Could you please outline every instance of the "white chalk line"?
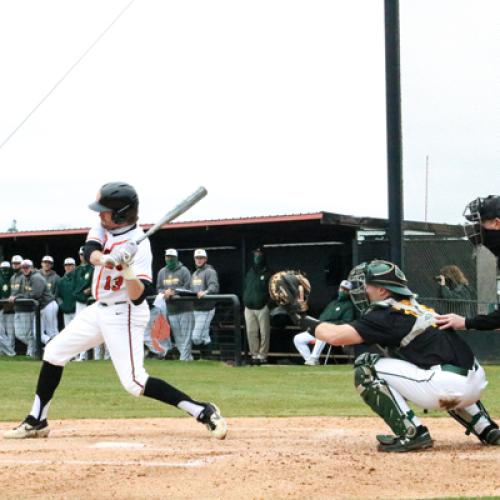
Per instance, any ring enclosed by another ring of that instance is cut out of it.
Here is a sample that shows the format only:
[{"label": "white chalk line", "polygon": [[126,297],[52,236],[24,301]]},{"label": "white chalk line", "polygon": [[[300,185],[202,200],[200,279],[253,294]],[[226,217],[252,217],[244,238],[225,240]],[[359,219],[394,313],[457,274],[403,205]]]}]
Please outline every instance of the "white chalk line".
[{"label": "white chalk line", "polygon": [[116,466],[128,466],[151,467],[186,468],[194,468],[203,466],[225,457],[212,457],[214,458],[192,459],[182,462],[149,461],[145,460],[58,460],[36,459],[28,459],[0,458],[0,464],[13,465],[61,465]]},{"label": "white chalk line", "polygon": [[146,445],[144,443],[130,442],[108,441],[104,441],[93,444],[89,448],[106,449],[136,449],[145,448]]}]

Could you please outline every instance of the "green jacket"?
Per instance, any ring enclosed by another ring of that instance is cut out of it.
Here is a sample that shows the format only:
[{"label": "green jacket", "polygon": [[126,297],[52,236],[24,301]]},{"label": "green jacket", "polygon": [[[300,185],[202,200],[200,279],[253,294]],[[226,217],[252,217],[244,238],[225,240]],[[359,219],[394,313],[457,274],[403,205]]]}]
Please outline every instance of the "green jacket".
[{"label": "green jacket", "polygon": [[76,301],[80,303],[87,304],[88,299],[92,297],[92,293],[88,294],[83,293],[86,290],[91,289],[94,267],[90,264],[80,264],[75,270],[73,294]]},{"label": "green jacket", "polygon": [[10,268],[4,269],[3,267],[0,271],[0,299],[4,299],[9,298],[11,293],[10,286],[10,278],[12,275],[12,271]]},{"label": "green jacket", "polygon": [[258,267],[254,265],[248,270],[245,279],[243,298],[243,303],[248,309],[257,310],[261,309],[268,304],[270,300],[268,287],[270,278],[273,273],[266,267]]},{"label": "green jacket", "polygon": [[74,271],[65,274],[58,282],[56,293],[56,298],[60,308],[63,313],[68,314],[74,313],[76,309],[76,300],[74,296],[74,283],[75,279],[76,271]]},{"label": "green jacket", "polygon": [[439,287],[439,297],[444,299],[453,300],[473,300],[473,294],[471,289],[468,285],[462,284],[458,284],[454,286],[449,286],[445,284]]},{"label": "green jacket", "polygon": [[330,302],[325,308],[321,314],[319,318],[322,321],[330,322],[336,324],[344,324],[352,322],[355,318],[355,308],[351,300],[347,297],[346,299],[337,299]]}]

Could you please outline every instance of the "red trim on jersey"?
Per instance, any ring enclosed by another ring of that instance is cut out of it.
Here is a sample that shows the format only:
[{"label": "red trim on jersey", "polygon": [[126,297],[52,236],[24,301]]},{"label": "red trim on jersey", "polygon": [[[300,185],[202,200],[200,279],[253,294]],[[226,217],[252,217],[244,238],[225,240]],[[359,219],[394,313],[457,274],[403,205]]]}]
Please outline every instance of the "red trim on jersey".
[{"label": "red trim on jersey", "polygon": [[101,278],[102,273],[104,269],[104,266],[101,266],[101,267],[96,283],[95,296],[96,302],[99,298],[99,286]]},{"label": "red trim on jersey", "polygon": [[128,304],[128,326],[129,348],[130,357],[132,373],[132,378],[133,382],[137,384],[143,390],[144,390],[144,386],[137,381],[135,377],[135,368],[133,355],[132,342],[131,321],[131,306],[132,305]]},{"label": "red trim on jersey", "polygon": [[[102,273],[105,267],[101,267],[96,284],[95,297],[97,301],[99,297],[99,287]],[[121,244],[125,243],[130,240],[126,239],[128,240],[124,240],[117,242],[113,243],[109,249],[104,249],[103,247],[103,253],[106,254],[111,253],[114,247]],[[104,246],[107,241],[107,237],[104,243]]]},{"label": "red trim on jersey", "polygon": [[109,249],[107,249],[109,252],[110,254],[116,245],[117,246],[125,243],[130,240],[128,238],[127,240],[123,240],[118,242],[113,243]]}]

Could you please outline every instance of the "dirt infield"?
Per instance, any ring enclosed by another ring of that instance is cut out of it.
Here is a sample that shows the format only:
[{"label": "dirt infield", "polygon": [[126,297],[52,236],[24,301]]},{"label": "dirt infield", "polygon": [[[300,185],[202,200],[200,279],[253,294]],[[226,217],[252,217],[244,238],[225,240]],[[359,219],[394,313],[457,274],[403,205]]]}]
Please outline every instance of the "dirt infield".
[{"label": "dirt infield", "polygon": [[[226,440],[219,442],[208,437],[204,428],[191,419],[93,420],[51,421],[52,435],[47,439],[16,441],[0,440],[0,473],[3,498],[48,498],[53,499],[82,498],[220,498],[224,499],[313,498],[431,498],[442,496],[476,496],[500,494],[500,447],[484,447],[474,438],[466,437],[458,424],[449,419],[426,419],[436,443],[432,450],[416,453],[389,455],[376,453],[374,434],[387,431],[379,419],[315,417],[311,418],[229,418],[230,431]],[[2,423],[1,430],[9,428],[9,424]]]}]

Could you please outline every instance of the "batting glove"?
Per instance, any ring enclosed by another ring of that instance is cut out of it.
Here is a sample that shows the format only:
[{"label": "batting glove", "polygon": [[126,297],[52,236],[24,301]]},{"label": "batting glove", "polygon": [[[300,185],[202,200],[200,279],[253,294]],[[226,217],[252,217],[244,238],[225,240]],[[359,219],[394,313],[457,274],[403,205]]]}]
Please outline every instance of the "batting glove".
[{"label": "batting glove", "polygon": [[116,259],[116,256],[112,254],[105,254],[100,257],[100,264],[105,267],[109,269],[113,269],[121,263]]},{"label": "batting glove", "polygon": [[116,260],[118,264],[131,265],[134,257],[138,250],[138,246],[134,241],[130,240],[120,246],[110,254]]}]

